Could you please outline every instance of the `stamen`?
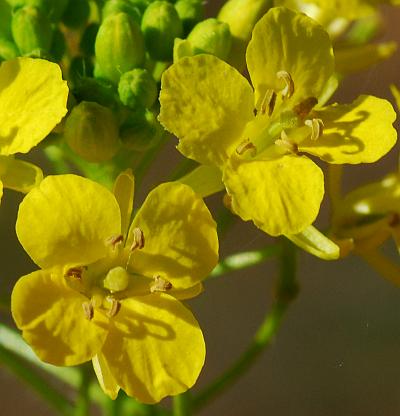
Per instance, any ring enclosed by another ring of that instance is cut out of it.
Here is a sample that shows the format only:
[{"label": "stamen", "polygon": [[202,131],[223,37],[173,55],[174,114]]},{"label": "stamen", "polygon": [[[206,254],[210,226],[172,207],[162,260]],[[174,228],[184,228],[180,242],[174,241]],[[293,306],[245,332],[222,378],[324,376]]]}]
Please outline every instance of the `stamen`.
[{"label": "stamen", "polygon": [[143,248],[145,244],[145,240],[143,231],[139,228],[137,227],[133,229],[133,242],[130,248],[130,250],[131,252],[135,250],[136,249],[143,249]]},{"label": "stamen", "polygon": [[111,302],[111,306],[109,310],[107,312],[107,316],[111,318],[117,315],[121,308],[121,303],[117,300],[115,298],[109,297],[108,296],[107,301]]},{"label": "stamen", "polygon": [[309,97],[295,106],[294,105],[293,110],[300,118],[304,119],[310,112],[318,102],[317,98],[313,97]]},{"label": "stamen", "polygon": [[114,235],[116,236],[112,236],[106,239],[106,245],[111,245],[113,249],[115,249],[117,245],[123,241],[123,236],[121,235]]},{"label": "stamen", "polygon": [[285,148],[290,152],[294,154],[298,154],[299,153],[298,149],[298,145],[289,138],[284,130],[282,130],[281,134],[281,138],[276,140],[275,143],[276,145],[281,146]]},{"label": "stamen", "polygon": [[232,206],[232,198],[229,194],[225,193],[222,201],[224,205],[227,209],[231,210]]},{"label": "stamen", "polygon": [[323,134],[324,124],[322,120],[320,119],[313,118],[312,120],[305,120],[305,125],[311,128],[311,140],[315,141],[316,140],[320,138]]},{"label": "stamen", "polygon": [[277,72],[277,77],[285,82],[286,85],[282,91],[282,97],[283,99],[287,99],[291,97],[294,93],[295,88],[293,80],[291,76],[287,71],[282,70]]},{"label": "stamen", "polygon": [[85,267],[76,267],[68,269],[64,276],[65,277],[71,277],[80,280],[82,277],[83,269],[84,271]]},{"label": "stamen", "polygon": [[250,154],[254,157],[256,153],[257,150],[255,145],[248,139],[245,139],[236,149],[236,153],[239,155],[243,155],[245,152],[250,150],[252,153]]},{"label": "stamen", "polygon": [[267,108],[268,110],[268,116],[271,116],[273,112],[275,106],[277,95],[275,91],[271,89],[268,89],[265,94],[260,107],[260,113],[264,115],[265,114],[267,113]]},{"label": "stamen", "polygon": [[150,287],[150,291],[151,293],[160,292],[164,292],[169,290],[172,289],[172,284],[168,281],[164,279],[160,276],[159,275],[155,275],[154,278],[154,282]]},{"label": "stamen", "polygon": [[86,319],[90,320],[89,321],[93,319],[94,314],[94,310],[93,306],[91,302],[84,302],[83,304],[82,302],[82,306]]}]

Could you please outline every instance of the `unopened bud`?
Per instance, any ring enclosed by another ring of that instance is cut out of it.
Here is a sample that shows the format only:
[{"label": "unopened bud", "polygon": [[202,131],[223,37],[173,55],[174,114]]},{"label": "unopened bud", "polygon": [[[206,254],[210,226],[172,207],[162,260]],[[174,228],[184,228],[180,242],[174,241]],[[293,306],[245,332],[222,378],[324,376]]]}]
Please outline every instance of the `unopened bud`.
[{"label": "unopened bud", "polygon": [[90,6],[88,0],[69,0],[65,11],[62,16],[62,21],[66,26],[70,28],[77,29],[84,26],[87,22],[90,16]]},{"label": "unopened bud", "polygon": [[209,18],[197,24],[190,33],[187,39],[190,43],[194,54],[206,53],[214,55],[224,60],[228,57],[231,46],[231,37],[229,25],[214,18]]},{"label": "unopened bud", "polygon": [[104,4],[102,11],[102,16],[103,20],[112,15],[117,14],[121,12],[128,14],[136,23],[140,24],[141,20],[141,14],[140,9],[136,6],[134,1],[128,0],[109,0]]},{"label": "unopened bud", "polygon": [[115,92],[114,88],[110,82],[99,79],[95,79],[90,77],[82,77],[78,82],[73,90],[73,94],[78,102],[85,101],[95,102],[105,107],[112,109],[117,110],[118,106],[118,98]]},{"label": "unopened bud", "polygon": [[66,121],[64,131],[64,136],[66,141],[72,150],[80,156],[90,162],[100,162],[108,160],[115,155],[119,147],[118,128],[117,122],[111,110],[96,103],[83,101],[72,110]]},{"label": "unopened bud", "polygon": [[63,14],[68,4],[68,0],[15,0],[9,1],[12,5],[15,10],[21,7],[28,6],[34,7],[38,9],[42,12],[46,14],[52,22],[58,22]]},{"label": "unopened bud", "polygon": [[145,52],[143,38],[139,25],[126,13],[119,13],[110,16],[103,21],[100,27],[96,38],[95,47],[95,55],[102,74],[113,83],[117,84],[121,75],[126,72],[143,64],[145,56]]},{"label": "unopened bud", "polygon": [[141,108],[151,108],[158,96],[158,89],[155,81],[149,72],[144,69],[135,69],[123,74],[120,79],[118,87],[118,91],[121,102],[132,109],[137,110]]},{"label": "unopened bud", "polygon": [[175,8],[182,22],[184,35],[186,36],[197,23],[204,19],[204,6],[202,0],[178,0],[175,4]]},{"label": "unopened bud", "polygon": [[162,133],[162,128],[154,115],[151,111],[147,110],[143,112],[139,111],[133,114],[129,119],[122,127],[120,133],[123,145],[132,150],[139,151],[144,151],[154,146],[160,138]]},{"label": "unopened bud", "polygon": [[50,21],[45,13],[34,7],[27,6],[17,10],[14,14],[12,20],[12,34],[15,42],[19,50],[22,55],[30,55],[43,56],[49,52],[52,40],[52,30]]},{"label": "unopened bud", "polygon": [[143,16],[141,26],[144,37],[147,50],[151,58],[160,61],[172,61],[174,38],[183,36],[183,30],[182,23],[174,6],[166,1],[155,1],[148,6]]}]

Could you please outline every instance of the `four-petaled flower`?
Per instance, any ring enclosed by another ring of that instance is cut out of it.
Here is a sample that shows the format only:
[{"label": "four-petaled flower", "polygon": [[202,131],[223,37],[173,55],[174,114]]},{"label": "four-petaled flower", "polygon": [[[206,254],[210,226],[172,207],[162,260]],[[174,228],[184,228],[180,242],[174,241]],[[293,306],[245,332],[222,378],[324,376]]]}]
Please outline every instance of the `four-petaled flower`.
[{"label": "four-petaled flower", "polygon": [[154,403],[166,396],[181,393],[194,384],[204,363],[205,347],[201,329],[190,311],[178,300],[193,297],[202,291],[202,281],[216,265],[218,257],[218,242],[215,223],[203,201],[186,184],[166,183],[159,186],[150,193],[130,224],[133,201],[133,177],[128,171],[121,174],[116,181],[113,194],[105,188],[87,179],[73,175],[48,176],[28,194],[20,205],[16,227],[19,240],[30,256],[42,269],[22,277],[16,284],[12,296],[12,314],[17,325],[23,332],[23,337],[43,361],[56,365],[76,365],[92,359],[95,371],[103,390],[114,399],[121,388],[142,402]]},{"label": "four-petaled flower", "polygon": [[27,153],[48,135],[61,120],[67,111],[68,88],[66,82],[62,80],[62,75],[59,66],[46,60],[23,57],[3,62],[0,67],[0,199],[2,195],[3,186],[12,189],[22,192],[28,192],[31,188],[39,183],[43,176],[41,170],[33,164],[13,158],[15,153]]},{"label": "four-petaled flower", "polygon": [[181,59],[164,72],[162,80],[160,122],[180,139],[178,148],[182,154],[205,165],[215,166],[220,170],[232,210],[244,220],[252,220],[257,227],[272,235],[300,233],[316,219],[324,192],[324,178],[321,170],[304,152],[316,156],[327,162],[335,164],[374,162],[388,152],[395,143],[397,136],[392,124],[396,116],[390,102],[371,96],[360,96],[352,104],[323,106],[329,91],[334,68],[334,60],[330,39],[324,29],[310,18],[285,8],[273,8],[256,25],[246,53],[248,69],[254,90],[243,76],[227,64],[214,56],[202,55]]}]

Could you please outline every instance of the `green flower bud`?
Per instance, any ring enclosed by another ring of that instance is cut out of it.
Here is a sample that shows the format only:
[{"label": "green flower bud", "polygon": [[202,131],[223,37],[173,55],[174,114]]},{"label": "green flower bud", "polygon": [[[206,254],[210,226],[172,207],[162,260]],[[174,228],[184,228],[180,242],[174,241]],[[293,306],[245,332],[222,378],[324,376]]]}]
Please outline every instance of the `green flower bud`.
[{"label": "green flower bud", "polygon": [[144,63],[145,53],[143,38],[139,25],[126,13],[119,13],[110,16],[103,21],[100,27],[96,38],[95,47],[95,53],[97,61],[101,74],[108,79],[116,84],[118,83],[121,74],[140,66]]},{"label": "green flower bud", "polygon": [[91,23],[86,27],[84,32],[81,38],[80,45],[80,49],[84,55],[89,56],[93,56],[95,52],[95,51],[94,47],[96,38],[99,28],[99,24],[95,23]]},{"label": "green flower bud", "polygon": [[50,53],[51,57],[55,62],[59,62],[61,61],[63,56],[66,51],[66,42],[63,33],[57,28],[56,28],[53,33],[53,37],[52,42],[50,49]]},{"label": "green flower bud", "polygon": [[183,36],[183,30],[182,23],[174,6],[166,1],[154,1],[146,10],[142,19],[142,30],[144,37],[147,50],[151,58],[160,61],[172,61],[174,38]]},{"label": "green flower bud", "polygon": [[88,0],[69,0],[68,4],[62,17],[62,21],[67,27],[76,29],[81,27],[85,25],[89,18],[90,14],[90,6]]},{"label": "green flower bud", "polygon": [[157,144],[162,134],[163,129],[152,112],[148,110],[135,112],[131,116],[122,126],[120,130],[121,139],[124,146],[131,150],[138,151],[145,151]]},{"label": "green flower bud", "polygon": [[83,77],[85,78],[81,78],[73,90],[73,94],[78,102],[84,101],[88,101],[95,102],[105,107],[107,107],[113,110],[117,110],[119,105],[118,102],[118,97],[116,93],[115,89],[111,83],[104,81],[88,77]]},{"label": "green flower bud", "polygon": [[118,91],[121,102],[132,109],[147,108],[151,108],[157,98],[158,94],[156,82],[146,69],[135,69],[123,74],[120,79],[118,87]]},{"label": "green flower bud", "polygon": [[18,56],[19,52],[17,46],[10,40],[4,38],[0,38],[0,59],[3,60],[9,60],[14,58]]},{"label": "green flower bud", "polygon": [[12,32],[14,40],[19,50],[22,55],[34,55],[41,56],[49,52],[52,40],[52,31],[51,24],[46,14],[34,7],[27,6],[17,10],[13,15],[12,20]]},{"label": "green flower bud", "polygon": [[178,0],[175,4],[175,8],[182,22],[183,26],[184,35],[186,36],[197,23],[204,19],[204,8],[202,0]]},{"label": "green flower bud", "polygon": [[49,19],[53,22],[58,22],[63,14],[68,4],[68,0],[13,0],[12,3],[14,9],[26,6],[31,6],[36,8],[47,15]]},{"label": "green flower bud", "polygon": [[120,145],[118,135],[118,125],[113,113],[111,110],[96,103],[83,101],[72,110],[66,121],[64,129],[64,138],[71,149],[78,155],[90,162],[103,162],[112,158],[118,150]]},{"label": "green flower bud", "polygon": [[83,78],[92,76],[93,72],[93,65],[90,59],[91,58],[79,56],[72,59],[69,69],[68,77],[71,83],[75,86],[79,84],[81,79]]},{"label": "green flower bud", "polygon": [[250,40],[252,31],[257,22],[273,5],[273,0],[228,0],[221,9],[217,17],[221,21],[228,23],[232,37],[232,45],[228,61],[230,63],[238,69],[241,70],[245,67],[245,53],[247,45]]},{"label": "green flower bud", "polygon": [[231,37],[229,25],[214,18],[209,18],[197,24],[190,33],[187,39],[190,43],[194,54],[206,53],[214,55],[224,60],[228,57],[231,46]]},{"label": "green flower bud", "polygon": [[188,56],[193,56],[194,54],[193,50],[190,43],[187,39],[184,39],[176,38],[174,42],[173,55],[173,63],[179,62],[178,61],[182,58]]},{"label": "green flower bud", "polygon": [[12,16],[11,9],[10,5],[5,1],[7,0],[0,0],[0,37],[3,38],[10,40],[12,38],[11,29],[11,18]]},{"label": "green flower bud", "polygon": [[108,0],[105,4],[102,10],[102,16],[103,20],[108,17],[114,14],[121,13],[119,12],[127,13],[134,21],[140,25],[141,19],[141,13],[139,8],[135,5],[135,1],[127,0]]}]

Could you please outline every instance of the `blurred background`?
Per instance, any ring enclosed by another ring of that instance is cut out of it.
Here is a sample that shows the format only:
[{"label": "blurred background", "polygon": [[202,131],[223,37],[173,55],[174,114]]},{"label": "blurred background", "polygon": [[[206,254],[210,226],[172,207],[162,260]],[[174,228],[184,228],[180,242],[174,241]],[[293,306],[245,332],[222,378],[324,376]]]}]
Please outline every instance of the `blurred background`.
[{"label": "blurred background", "polygon": [[[292,305],[274,342],[252,369],[224,394],[200,412],[200,416],[252,416],[269,414],[276,416],[391,416],[400,414],[400,290],[384,280],[360,259],[353,257],[333,262],[325,262],[305,253],[299,253],[298,277],[301,288],[297,299]],[[205,335],[207,348],[206,365],[194,390],[199,390],[233,363],[245,349],[271,303],[276,272],[276,265],[273,259],[261,265],[206,282],[206,291],[190,303]],[[21,248],[16,238],[14,228],[20,195],[6,190],[0,212],[1,256],[0,293],[10,295],[12,287],[19,276],[30,272],[36,268]],[[346,78],[335,96],[335,101],[350,102],[361,93],[385,97],[393,102],[388,87],[392,82],[400,86],[400,51],[392,58],[362,73]],[[0,366],[1,415],[23,416],[27,414],[45,416],[55,414],[23,384]],[[221,242],[221,259],[231,253],[263,247],[270,242],[266,235],[258,231],[252,224],[237,221]],[[399,149],[397,145],[382,161],[370,166],[350,166],[345,169],[345,188],[349,190],[360,184],[376,179],[397,168]],[[174,148],[175,141],[171,140],[147,176],[137,199],[141,202],[148,191],[165,178],[165,171],[181,158]],[[381,39],[400,41],[400,8],[383,7],[386,31]],[[52,170],[37,150],[32,157],[50,174]],[[220,203],[221,194],[206,201],[215,212]],[[323,206],[319,221],[324,225],[329,214],[329,206]],[[218,9],[220,2],[209,1],[209,14]],[[11,322],[8,314],[0,311],[0,321]],[[395,246],[389,245],[386,250],[396,257]]]}]

